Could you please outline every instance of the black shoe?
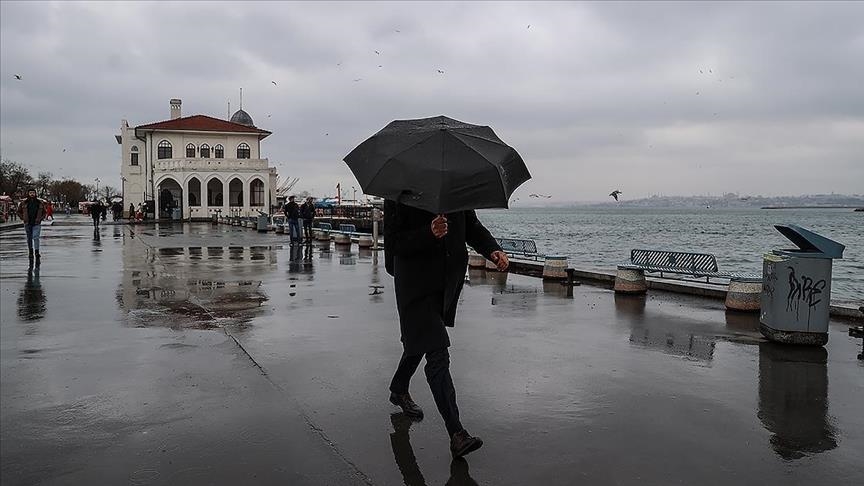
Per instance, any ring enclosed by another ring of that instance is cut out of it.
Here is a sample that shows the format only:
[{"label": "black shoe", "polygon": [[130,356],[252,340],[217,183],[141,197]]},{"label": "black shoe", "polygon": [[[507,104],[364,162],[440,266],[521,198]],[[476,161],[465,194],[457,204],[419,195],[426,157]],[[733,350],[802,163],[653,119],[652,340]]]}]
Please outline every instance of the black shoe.
[{"label": "black shoe", "polygon": [[31,265],[34,259],[34,253],[33,249],[29,249],[29,259],[31,263]]},{"label": "black shoe", "polygon": [[483,445],[483,441],[478,437],[471,436],[465,429],[455,433],[451,438],[451,452],[454,458],[460,458],[478,449]]},{"label": "black shoe", "polygon": [[396,394],[391,392],[389,400],[393,404],[402,408],[403,411],[406,416],[419,420],[423,418],[424,414],[422,410],[412,399],[408,393],[402,394]]},{"label": "black shoe", "polygon": [[38,267],[41,263],[41,255],[39,251],[37,250],[35,253],[35,262]]}]

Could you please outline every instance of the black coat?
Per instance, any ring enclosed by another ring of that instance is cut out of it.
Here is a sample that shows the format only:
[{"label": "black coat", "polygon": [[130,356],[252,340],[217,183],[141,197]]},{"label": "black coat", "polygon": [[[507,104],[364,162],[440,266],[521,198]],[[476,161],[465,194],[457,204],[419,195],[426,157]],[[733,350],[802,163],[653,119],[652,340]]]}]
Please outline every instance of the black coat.
[{"label": "black coat", "polygon": [[450,346],[450,341],[445,326],[450,327],[454,325],[457,305],[467,268],[468,254],[466,243],[487,258],[500,247],[490,233],[478,220],[473,210],[447,214],[448,232],[444,238],[437,240],[431,231],[431,223],[435,215],[426,211],[410,207],[390,201],[385,201],[384,211],[385,255],[385,266],[388,273],[394,276],[395,293],[400,320],[401,340],[407,355],[417,355]]},{"label": "black coat", "polygon": [[315,209],[314,204],[307,202],[300,206],[299,211],[300,217],[305,220],[313,220],[315,215]]},{"label": "black coat", "polygon": [[295,202],[288,202],[283,209],[284,213],[288,219],[300,219],[300,212],[299,205]]}]

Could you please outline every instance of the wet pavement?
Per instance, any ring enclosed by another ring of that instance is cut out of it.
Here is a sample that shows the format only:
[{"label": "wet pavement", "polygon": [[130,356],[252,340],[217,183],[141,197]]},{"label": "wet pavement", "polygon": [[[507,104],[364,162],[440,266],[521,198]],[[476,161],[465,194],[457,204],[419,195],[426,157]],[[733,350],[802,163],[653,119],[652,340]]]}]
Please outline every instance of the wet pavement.
[{"label": "wet pavement", "polygon": [[387,385],[400,353],[392,282],[375,253],[318,246],[289,248],[282,237],[224,225],[104,226],[97,241],[88,227],[58,226],[43,229],[43,263],[38,272],[28,272],[23,232],[9,231],[0,235],[0,340],[2,388],[0,448],[3,484],[514,484],[864,484],[860,460],[864,445],[864,365],[856,359],[861,342],[848,336],[846,323],[832,323],[828,346],[817,349],[775,346],[761,341],[755,316],[724,313],[721,302],[654,292],[646,297],[617,297],[607,289],[581,285],[569,299],[563,287],[529,277],[470,271],[452,338],[452,368],[464,425],[487,443],[463,462],[450,459],[447,438],[421,370],[412,383],[413,398],[427,411],[424,421],[411,424],[387,402]]}]

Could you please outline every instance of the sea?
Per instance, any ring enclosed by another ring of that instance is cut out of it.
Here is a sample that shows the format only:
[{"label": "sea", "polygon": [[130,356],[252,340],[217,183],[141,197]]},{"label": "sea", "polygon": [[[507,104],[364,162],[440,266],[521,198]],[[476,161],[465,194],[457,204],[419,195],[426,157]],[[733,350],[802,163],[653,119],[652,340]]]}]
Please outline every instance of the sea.
[{"label": "sea", "polygon": [[843,258],[834,261],[831,302],[864,305],[864,212],[855,212],[851,209],[665,209],[624,207],[602,208],[576,206],[568,208],[513,208],[505,210],[480,210],[477,215],[494,236],[533,239],[540,253],[567,256],[570,266],[578,269],[614,272],[616,265],[628,260],[631,248],[657,249],[714,254],[721,272],[761,274],[763,255],[774,249],[797,248],[794,244],[775,229],[774,225],[796,224],[846,246]]}]

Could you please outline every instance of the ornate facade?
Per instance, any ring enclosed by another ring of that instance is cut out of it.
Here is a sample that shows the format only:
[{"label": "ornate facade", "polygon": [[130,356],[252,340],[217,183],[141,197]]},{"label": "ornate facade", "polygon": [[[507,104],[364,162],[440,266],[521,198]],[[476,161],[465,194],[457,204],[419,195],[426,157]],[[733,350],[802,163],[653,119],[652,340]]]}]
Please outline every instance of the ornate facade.
[{"label": "ornate facade", "polygon": [[146,201],[155,201],[156,218],[170,218],[177,215],[177,209],[182,220],[208,218],[217,213],[224,215],[239,214],[244,216],[257,215],[259,210],[269,213],[276,200],[276,168],[269,166],[269,161],[261,156],[261,143],[271,132],[255,127],[252,118],[241,108],[227,121],[203,115],[181,117],[181,99],[172,99],[170,103],[171,118],[165,121],[131,127],[126,120],[121,121],[120,134],[115,137],[121,148],[121,171],[125,210],[132,204],[137,205]]}]

